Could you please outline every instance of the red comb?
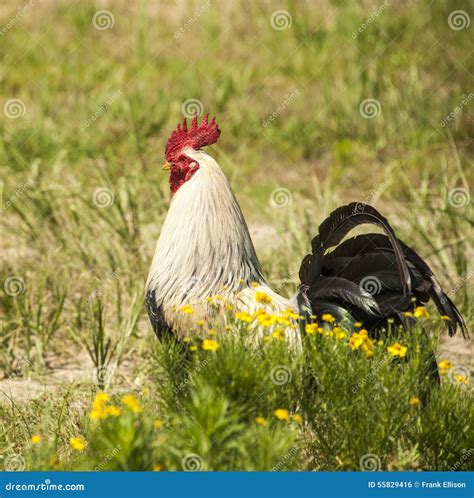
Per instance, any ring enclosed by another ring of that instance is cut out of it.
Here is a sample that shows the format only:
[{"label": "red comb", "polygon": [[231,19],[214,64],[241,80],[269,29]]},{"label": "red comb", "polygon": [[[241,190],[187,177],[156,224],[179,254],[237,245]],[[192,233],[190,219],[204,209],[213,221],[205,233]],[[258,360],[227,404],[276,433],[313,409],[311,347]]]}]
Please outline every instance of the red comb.
[{"label": "red comb", "polygon": [[196,113],[193,119],[189,130],[188,130],[186,118],[184,120],[182,125],[178,124],[177,128],[171,135],[167,143],[165,152],[166,160],[171,163],[177,160],[181,151],[186,147],[190,147],[197,150],[205,146],[211,145],[217,142],[221,132],[214,117],[210,123],[208,120],[208,115],[207,113],[198,127],[198,118]]}]

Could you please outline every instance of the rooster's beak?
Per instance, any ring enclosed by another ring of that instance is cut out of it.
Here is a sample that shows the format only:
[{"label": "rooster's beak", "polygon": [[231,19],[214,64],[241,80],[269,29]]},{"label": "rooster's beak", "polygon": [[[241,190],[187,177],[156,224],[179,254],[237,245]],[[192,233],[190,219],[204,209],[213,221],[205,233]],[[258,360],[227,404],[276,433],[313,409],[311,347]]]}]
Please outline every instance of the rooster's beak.
[{"label": "rooster's beak", "polygon": [[164,170],[170,170],[171,168],[171,164],[169,162],[165,162],[162,167],[161,169]]}]

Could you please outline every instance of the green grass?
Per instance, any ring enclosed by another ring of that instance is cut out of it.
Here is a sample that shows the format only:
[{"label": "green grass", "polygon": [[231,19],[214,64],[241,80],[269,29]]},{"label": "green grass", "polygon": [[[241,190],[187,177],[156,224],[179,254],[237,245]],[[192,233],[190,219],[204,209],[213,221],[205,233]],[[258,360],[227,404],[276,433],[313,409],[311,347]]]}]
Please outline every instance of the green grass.
[{"label": "green grass", "polygon": [[[314,7],[313,2],[228,2],[207,6],[183,33],[173,36],[205,2],[184,4],[112,2],[107,8],[115,17],[112,29],[95,30],[91,19],[102,4],[58,1],[36,6],[17,17],[17,3],[9,0],[0,12],[0,27],[14,24],[0,36],[0,154],[2,205],[1,260],[0,411],[0,467],[95,469],[182,469],[185,456],[209,470],[359,469],[361,457],[373,453],[383,469],[472,469],[472,390],[449,376],[427,396],[419,329],[402,339],[409,349],[406,362],[385,361],[389,337],[371,360],[330,338],[310,336],[303,356],[293,357],[277,340],[251,351],[242,340],[218,336],[220,350],[185,354],[172,344],[158,344],[149,326],[142,300],[144,283],[169,200],[167,177],[161,170],[165,141],[182,117],[182,103],[197,98],[223,129],[219,143],[210,150],[229,177],[248,222],[267,278],[279,292],[290,295],[298,285],[297,271],[320,222],[339,204],[355,200],[372,203],[390,220],[399,236],[427,259],[472,331],[474,322],[470,262],[472,258],[472,99],[443,126],[443,122],[471,93],[472,49],[470,29],[450,30],[448,16],[459,8],[474,16],[470,2],[392,2],[354,39],[351,34],[372,14],[374,4],[336,1]],[[94,423],[87,415],[97,390],[106,389],[118,406],[123,393],[135,393],[144,409]],[[472,359],[471,343],[450,343],[441,338],[442,356],[470,375]],[[269,22],[273,11],[287,9],[293,21],[288,29],[274,30]],[[275,385],[268,375],[278,364],[291,368],[291,383]],[[366,120],[358,110],[362,100],[377,99],[381,113]],[[275,188],[288,189],[292,202],[276,209],[270,201]],[[302,416],[302,423],[278,421],[272,413],[280,407]],[[86,453],[74,452],[68,439],[80,435],[88,441]],[[432,319],[423,323],[435,344],[442,326]],[[20,99],[20,117],[12,118],[12,99]],[[417,409],[407,402],[414,394],[424,399]],[[37,446],[30,442],[34,433],[44,438]],[[255,423],[258,415],[269,420],[264,426]],[[164,422],[159,430],[152,425],[156,417]]]}]

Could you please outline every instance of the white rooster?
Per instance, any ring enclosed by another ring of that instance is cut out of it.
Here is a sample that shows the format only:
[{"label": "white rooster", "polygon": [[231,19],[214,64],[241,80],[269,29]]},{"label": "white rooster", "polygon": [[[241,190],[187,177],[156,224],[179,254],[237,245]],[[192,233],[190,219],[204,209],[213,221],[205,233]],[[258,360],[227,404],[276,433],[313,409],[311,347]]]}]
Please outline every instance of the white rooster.
[{"label": "white rooster", "polygon": [[[451,336],[459,326],[465,334],[465,324],[458,310],[441,288],[427,264],[410,248],[398,240],[386,219],[372,207],[362,203],[354,203],[338,208],[319,226],[319,234],[312,240],[312,253],[306,256],[301,265],[299,290],[290,300],[271,290],[265,279],[239,204],[223,172],[216,161],[202,149],[218,140],[220,131],[214,119],[209,122],[207,115],[199,126],[195,116],[189,129],[185,120],[171,135],[166,146],[166,162],[162,169],[170,170],[171,204],[158,241],[146,285],[146,297],[149,316],[158,339],[165,333],[173,333],[180,338],[199,334],[201,320],[216,328],[225,325],[229,307],[249,317],[249,322],[263,324],[270,334],[277,326],[289,342],[297,346],[301,345],[300,332],[294,321],[298,314],[319,321],[324,315],[332,317],[350,331],[355,322],[363,322],[366,329],[375,335],[387,325],[387,318],[405,327],[410,324],[405,312],[413,309],[415,300],[419,306],[431,298],[447,321]],[[383,230],[384,234],[368,234],[341,241],[353,227],[366,223],[374,224]],[[365,282],[375,283],[375,289],[368,287]]]}]

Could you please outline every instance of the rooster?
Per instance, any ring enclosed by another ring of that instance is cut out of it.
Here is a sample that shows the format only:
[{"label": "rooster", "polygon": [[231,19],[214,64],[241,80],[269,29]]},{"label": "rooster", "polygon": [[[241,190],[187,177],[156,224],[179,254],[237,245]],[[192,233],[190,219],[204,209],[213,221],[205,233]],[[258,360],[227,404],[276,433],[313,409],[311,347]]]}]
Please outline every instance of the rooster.
[{"label": "rooster", "polygon": [[[464,320],[454,304],[442,289],[426,262],[412,249],[399,240],[387,220],[374,208],[366,204],[352,203],[338,208],[322,223],[311,244],[311,253],[304,257],[299,273],[300,285],[295,295],[290,300],[272,290],[265,279],[242,212],[230,185],[218,163],[202,149],[217,142],[221,132],[214,118],[210,122],[207,114],[199,125],[196,115],[188,128],[186,118],[171,135],[166,146],[166,162],[162,169],[170,171],[169,182],[172,199],[156,248],[146,285],[146,300],[149,317],[156,335],[171,334],[175,337],[199,336],[202,323],[211,323],[215,328],[225,325],[229,316],[228,309],[239,310],[243,319],[255,324],[256,337],[265,330],[272,334],[277,328],[294,347],[301,348],[301,332],[296,322],[300,316],[310,321],[334,320],[348,331],[354,330],[355,322],[362,322],[371,335],[378,336],[391,322],[407,328],[411,320],[409,311],[432,300],[447,323],[451,337],[459,327],[465,336],[466,330]],[[349,231],[361,224],[373,224],[384,232],[361,235],[342,241]]]}]

